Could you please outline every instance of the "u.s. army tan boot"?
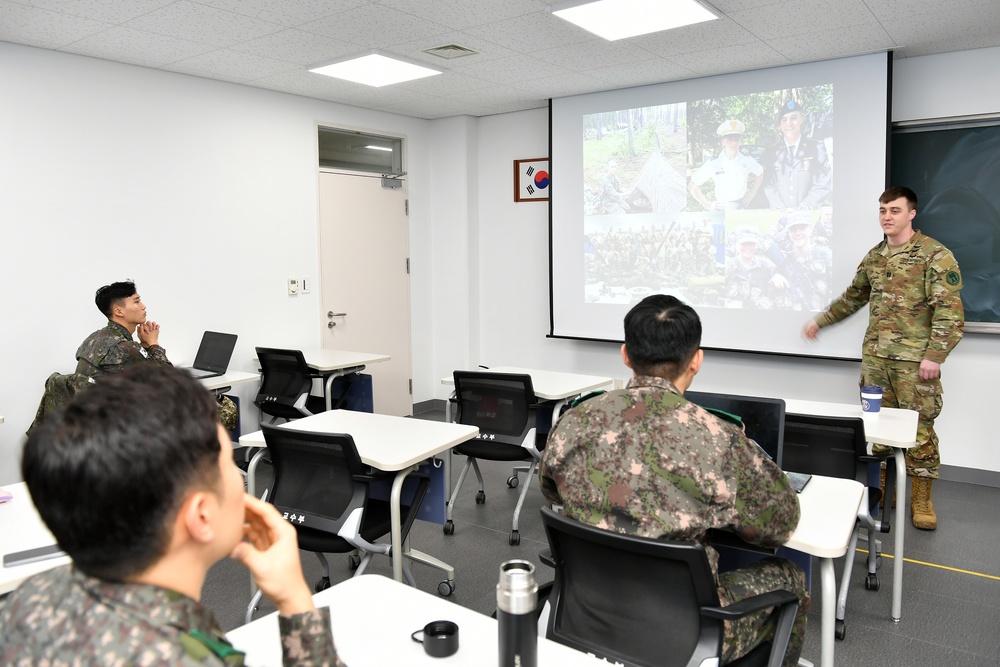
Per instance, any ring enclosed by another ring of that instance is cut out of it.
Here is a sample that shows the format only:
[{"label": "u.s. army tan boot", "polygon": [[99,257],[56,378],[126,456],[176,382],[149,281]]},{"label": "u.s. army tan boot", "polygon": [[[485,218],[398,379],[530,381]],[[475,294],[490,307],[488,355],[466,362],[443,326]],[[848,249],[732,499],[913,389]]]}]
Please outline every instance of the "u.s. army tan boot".
[{"label": "u.s. army tan boot", "polygon": [[931,498],[931,492],[933,479],[917,477],[912,477],[911,513],[912,523],[916,528],[924,530],[935,530],[937,526],[937,519]]}]

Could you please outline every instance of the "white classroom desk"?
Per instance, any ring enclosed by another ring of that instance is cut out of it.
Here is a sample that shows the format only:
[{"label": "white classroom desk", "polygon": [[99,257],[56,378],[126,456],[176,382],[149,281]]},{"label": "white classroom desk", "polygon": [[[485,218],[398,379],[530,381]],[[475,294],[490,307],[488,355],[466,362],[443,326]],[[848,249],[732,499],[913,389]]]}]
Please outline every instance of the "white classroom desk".
[{"label": "white classroom desk", "polygon": [[814,475],[798,496],[800,507],[800,522],[784,546],[820,558],[822,600],[821,619],[821,667],[832,667],[834,663],[834,646],[837,594],[834,560],[846,554],[855,526],[865,487],[859,481]]},{"label": "white classroom desk", "polygon": [[236,371],[230,371],[220,376],[197,379],[206,389],[213,391],[225,391],[236,385],[259,381],[260,373],[255,373]]},{"label": "white classroom desk", "polygon": [[859,404],[822,402],[793,399],[785,399],[785,415],[792,414],[838,417],[861,417],[864,423],[866,440],[871,443],[892,447],[896,466],[896,505],[894,515],[895,527],[893,569],[893,591],[891,617],[894,622],[900,622],[903,581],[905,502],[906,479],[905,450],[916,445],[916,434],[919,414],[913,410],[883,407],[878,414],[864,414]]},{"label": "white classroom desk", "polygon": [[[21,482],[2,486],[13,495],[12,500],[0,504],[0,556],[35,548],[56,544],[56,541],[36,511],[25,483]],[[0,567],[0,595],[7,594],[14,590],[27,578],[41,572],[70,563],[71,559],[66,555],[9,568]]]},{"label": "white classroom desk", "polygon": [[[613,378],[518,367],[499,366],[486,369],[473,369],[473,372],[523,374],[531,376],[534,394],[537,398],[549,401],[557,401],[553,414],[553,425],[558,417],[558,411],[567,399],[596,389],[610,389],[613,384]],[[442,378],[442,384],[454,386],[454,375]],[[446,421],[451,421],[450,400],[446,407]]]},{"label": "white classroom desk", "polygon": [[[391,533],[393,576],[398,581],[402,581],[402,560],[397,553],[447,572],[449,582],[454,580],[454,569],[438,559],[413,549],[404,552],[401,531],[400,494],[405,477],[417,468],[420,463],[478,435],[480,430],[473,426],[346,410],[332,410],[282,424],[282,428],[318,432],[351,434],[363,463],[379,470],[396,472],[390,498],[392,528]],[[239,445],[249,447],[266,447],[262,432],[258,431],[240,437]],[[252,476],[248,470],[248,488]],[[263,451],[253,456],[255,462]]]},{"label": "white classroom desk", "polygon": [[324,379],[324,394],[327,412],[332,409],[332,384],[337,377],[364,370],[366,365],[384,362],[391,360],[390,355],[361,352],[314,348],[301,350],[307,365],[322,374]]},{"label": "white classroom desk", "polygon": [[[495,619],[375,574],[367,574],[346,580],[313,596],[317,607],[329,606],[334,642],[343,661],[352,667],[402,665],[417,667],[423,666],[478,667],[498,664],[498,627]],[[280,667],[282,654],[276,612],[228,632],[227,637],[237,649],[246,652],[246,664],[261,667]],[[411,639],[411,633],[436,620],[451,620],[459,626],[459,650],[447,659],[427,656],[422,646]],[[605,661],[539,636],[538,643],[538,665],[566,667],[608,665]]]}]

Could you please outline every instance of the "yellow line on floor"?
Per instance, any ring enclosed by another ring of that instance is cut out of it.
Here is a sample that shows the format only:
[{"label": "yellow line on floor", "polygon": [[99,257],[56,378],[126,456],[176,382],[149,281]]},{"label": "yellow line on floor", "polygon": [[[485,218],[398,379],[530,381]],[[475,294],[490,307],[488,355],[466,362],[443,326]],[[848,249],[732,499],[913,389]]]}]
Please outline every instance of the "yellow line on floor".
[{"label": "yellow line on floor", "polygon": [[[991,579],[1000,581],[1000,576],[992,575],[943,565],[920,561],[904,557],[904,562],[912,563],[945,570]],[[866,554],[869,553],[868,551],[857,547],[856,551]],[[891,559],[895,557],[892,555],[883,553],[882,556]]]}]

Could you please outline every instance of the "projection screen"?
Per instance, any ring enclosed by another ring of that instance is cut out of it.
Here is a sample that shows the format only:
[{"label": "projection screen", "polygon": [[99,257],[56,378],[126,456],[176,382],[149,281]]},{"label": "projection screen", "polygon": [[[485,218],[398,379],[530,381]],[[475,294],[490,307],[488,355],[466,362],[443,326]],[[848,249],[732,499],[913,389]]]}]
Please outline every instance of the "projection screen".
[{"label": "projection screen", "polygon": [[848,286],[864,253],[883,238],[877,219],[878,197],[886,186],[890,55],[884,53],[554,99],[551,104],[551,336],[621,341],[623,316],[632,305],[651,293],[671,293],[696,308],[703,320],[705,348],[858,359],[867,310],[820,332],[819,342],[804,342],[799,334],[805,321],[824,308]]}]

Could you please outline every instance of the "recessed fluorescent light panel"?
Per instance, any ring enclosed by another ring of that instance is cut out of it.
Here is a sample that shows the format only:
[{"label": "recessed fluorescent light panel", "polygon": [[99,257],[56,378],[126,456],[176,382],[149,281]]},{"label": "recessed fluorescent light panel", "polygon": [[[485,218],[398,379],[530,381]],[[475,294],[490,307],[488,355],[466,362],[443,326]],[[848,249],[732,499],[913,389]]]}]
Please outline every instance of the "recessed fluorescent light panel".
[{"label": "recessed fluorescent light panel", "polygon": [[609,41],[677,28],[719,18],[716,14],[695,0],[598,0],[594,2],[569,2],[552,9],[553,14]]},{"label": "recessed fluorescent light panel", "polygon": [[311,72],[342,79],[375,87],[379,87],[418,79],[443,73],[441,71],[426,66],[403,60],[395,56],[388,56],[374,52],[339,60],[309,68]]}]

